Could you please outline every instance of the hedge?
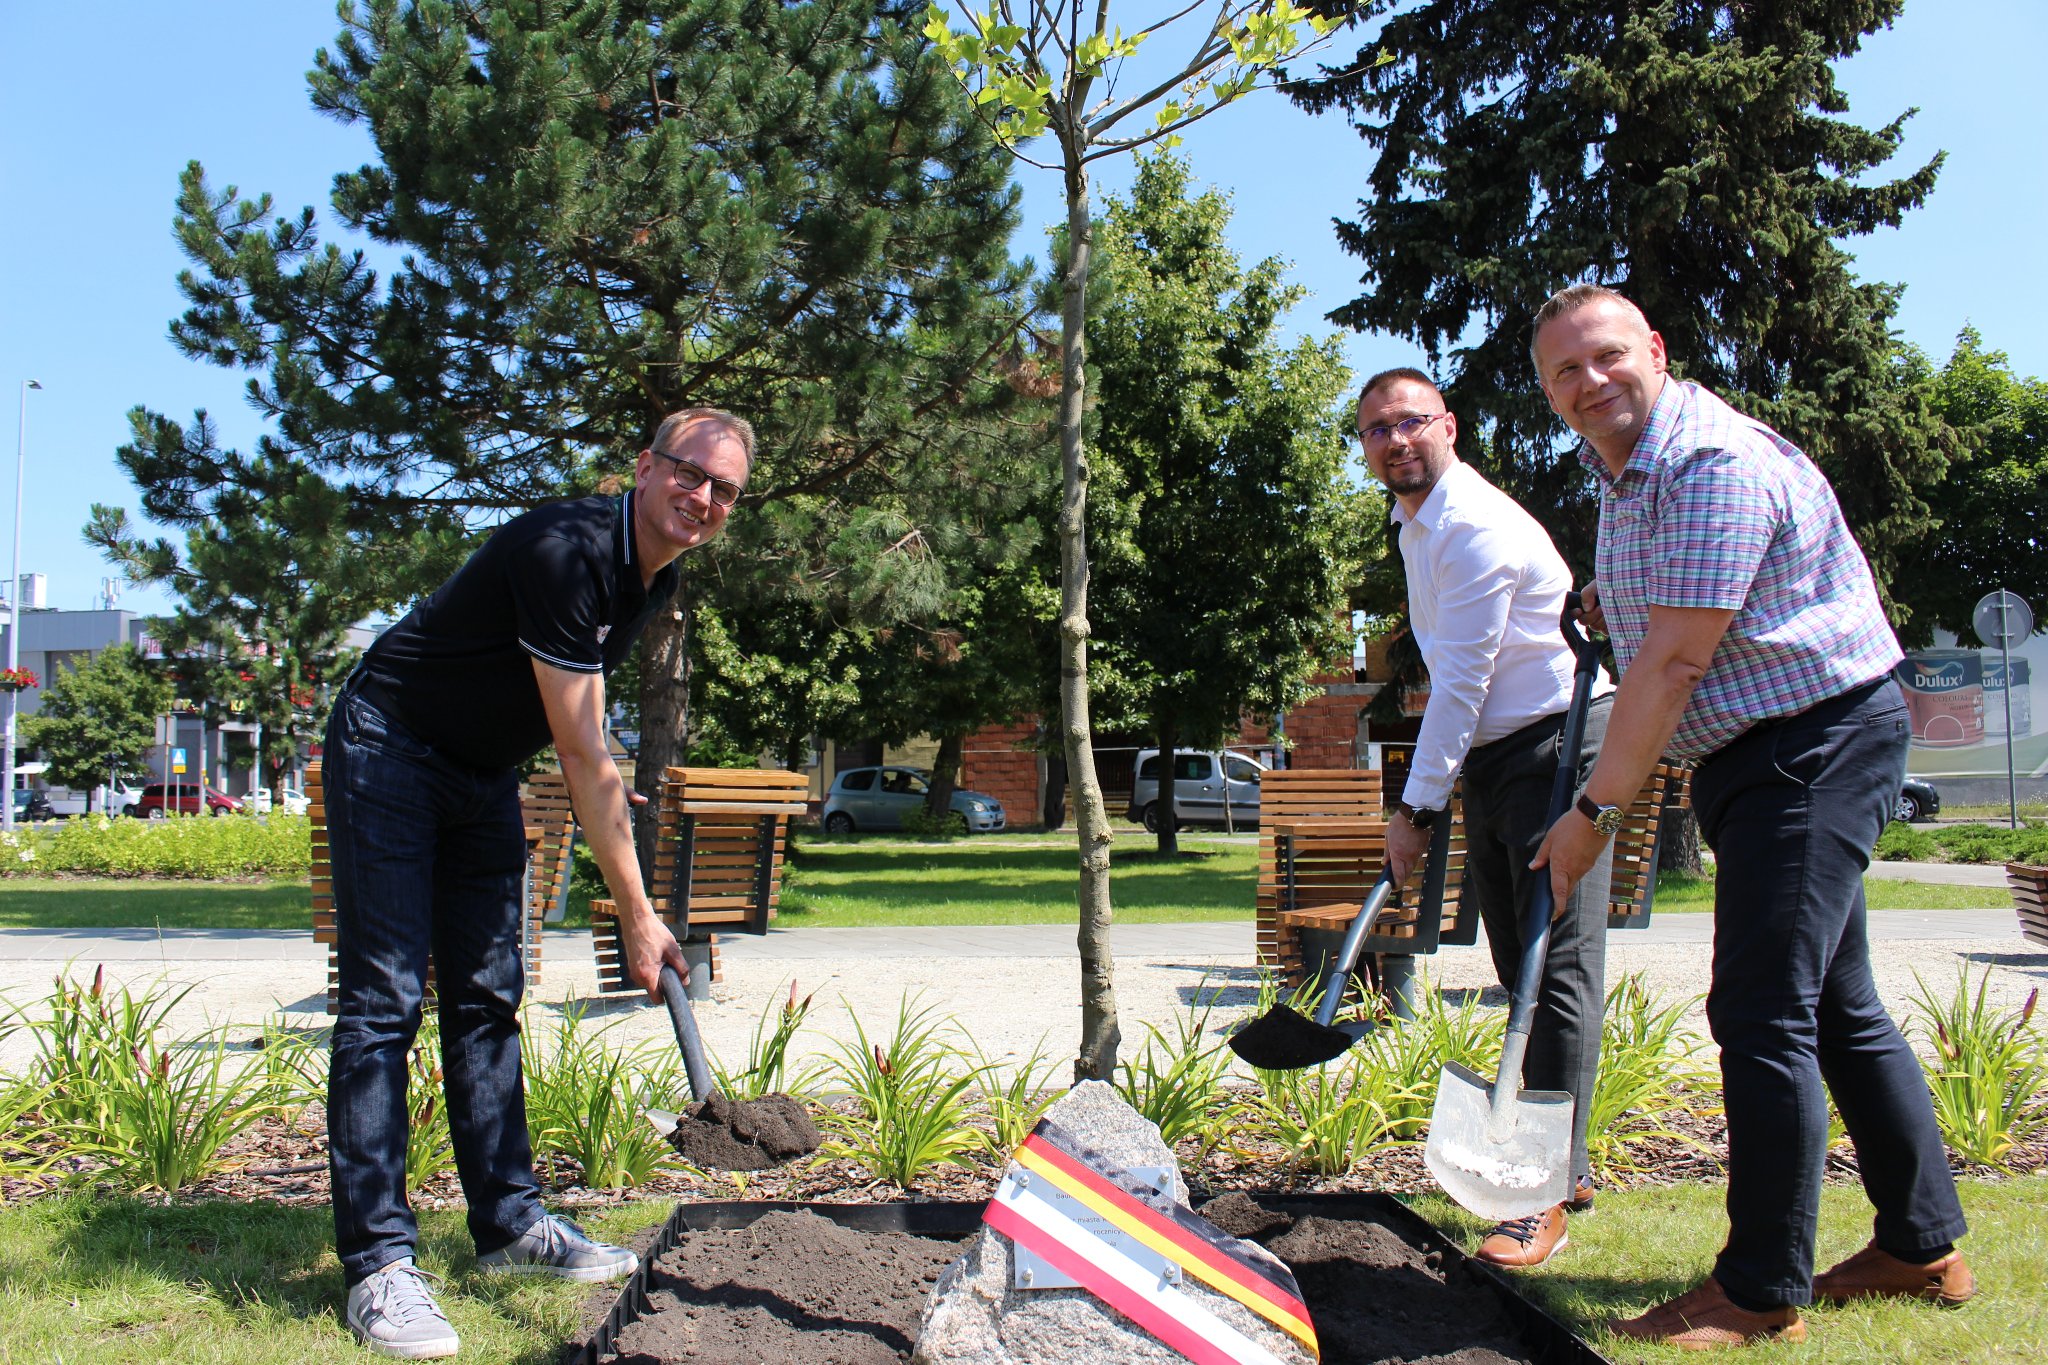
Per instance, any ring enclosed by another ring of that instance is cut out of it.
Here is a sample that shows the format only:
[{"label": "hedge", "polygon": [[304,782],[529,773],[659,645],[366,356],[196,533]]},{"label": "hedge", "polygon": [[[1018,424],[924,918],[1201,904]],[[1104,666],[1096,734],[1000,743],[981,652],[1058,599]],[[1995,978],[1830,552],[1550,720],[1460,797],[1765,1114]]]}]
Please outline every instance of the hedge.
[{"label": "hedge", "polygon": [[307,817],[273,813],[267,816],[176,816],[159,820],[96,816],[75,818],[57,825],[18,827],[12,837],[0,832],[0,877],[70,873],[110,877],[219,878],[248,876],[301,877],[309,875],[311,858],[310,821]]}]

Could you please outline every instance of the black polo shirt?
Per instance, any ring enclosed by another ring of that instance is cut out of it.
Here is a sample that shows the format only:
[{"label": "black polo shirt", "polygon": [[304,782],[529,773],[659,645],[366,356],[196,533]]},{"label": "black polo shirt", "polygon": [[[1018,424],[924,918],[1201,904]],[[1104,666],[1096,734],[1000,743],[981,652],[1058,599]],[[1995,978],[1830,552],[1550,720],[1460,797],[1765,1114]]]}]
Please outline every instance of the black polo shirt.
[{"label": "black polo shirt", "polygon": [[596,497],[554,504],[520,515],[497,530],[452,577],[377,639],[364,656],[356,686],[419,738],[455,759],[483,768],[515,767],[553,741],[531,663],[533,659],[568,671],[609,674],[625,658],[643,627],[674,592],[679,568],[669,563],[644,589],[632,532],[632,491],[618,497]]}]

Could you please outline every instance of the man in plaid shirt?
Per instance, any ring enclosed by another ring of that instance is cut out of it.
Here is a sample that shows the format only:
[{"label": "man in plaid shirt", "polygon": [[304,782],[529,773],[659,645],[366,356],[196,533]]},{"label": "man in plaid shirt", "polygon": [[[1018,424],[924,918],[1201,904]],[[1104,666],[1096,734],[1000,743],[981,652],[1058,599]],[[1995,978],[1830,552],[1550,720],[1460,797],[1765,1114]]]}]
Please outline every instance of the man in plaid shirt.
[{"label": "man in plaid shirt", "polygon": [[[1900,658],[1869,571],[1823,475],[1795,446],[1696,385],[1669,378],[1663,342],[1632,303],[1601,286],[1576,285],[1555,295],[1535,317],[1531,354],[1549,404],[1583,440],[1580,457],[1602,488],[1595,581],[1585,589],[1587,606],[1604,616],[1622,672],[1605,744],[1576,808],[1555,824],[1531,865],[1549,867],[1559,903],[1604,849],[1609,832],[1662,753],[1694,763],[1693,806],[1718,862],[1709,1018],[1721,1054],[1729,1145],[1728,1238],[1710,1277],[1687,1294],[1613,1327],[1622,1336],[1697,1348],[1805,1338],[1799,1304],[1898,1294],[1956,1306],[1975,1293],[1971,1274],[1952,1244],[1966,1229],[1920,1067],[1877,995],[1869,964],[1862,876],[1905,772],[1907,711],[1890,671]],[[1870,1245],[1815,1277],[1815,1229],[1827,1141],[1829,1092],[1850,1133],[1876,1217]]]}]

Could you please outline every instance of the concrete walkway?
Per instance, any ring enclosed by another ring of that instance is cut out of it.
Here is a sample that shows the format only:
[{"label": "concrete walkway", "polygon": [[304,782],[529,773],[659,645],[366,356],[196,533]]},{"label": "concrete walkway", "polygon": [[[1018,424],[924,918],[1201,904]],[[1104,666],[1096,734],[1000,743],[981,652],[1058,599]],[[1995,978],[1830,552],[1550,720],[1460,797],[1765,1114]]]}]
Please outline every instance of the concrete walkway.
[{"label": "concrete walkway", "polygon": [[[730,1064],[742,1061],[760,1021],[796,988],[815,1005],[792,1053],[819,1062],[857,1045],[856,1018],[870,1039],[887,1036],[905,1005],[929,1007],[991,1059],[1062,1058],[1080,1035],[1079,975],[1071,925],[960,928],[788,929],[721,940],[723,979],[695,1008],[710,1051]],[[170,1018],[171,1028],[192,1039],[219,1028],[238,1041],[254,1037],[265,1021],[300,1030],[325,1027],[325,950],[305,931],[12,930],[0,930],[0,998],[39,1017],[58,973],[86,982],[103,963],[113,989],[186,991]],[[1126,1058],[1142,1051],[1155,1027],[1171,1039],[1193,1006],[1213,1005],[1206,1027],[1212,1038],[1235,1024],[1256,1002],[1259,983],[1250,921],[1119,925],[1113,931],[1117,998]],[[2021,939],[2012,911],[1898,911],[1871,914],[1872,962],[1880,992],[1900,1019],[1921,987],[1945,999],[1963,966],[1989,976],[1992,999],[2015,1008],[2034,987],[2048,986],[2048,951]],[[575,1010],[617,1042],[673,1048],[666,1013],[640,998],[596,998],[596,973],[587,930],[548,933],[541,981],[531,991],[527,1028],[546,1032]],[[1707,989],[1711,915],[1663,913],[1642,930],[1617,931],[1609,937],[1608,980],[1636,973],[1661,1000],[1688,1001],[1693,1028],[1706,1035],[1699,997]],[[1422,968],[1437,989],[1503,1002],[1484,942],[1474,947],[1445,947]],[[0,1041],[0,1072],[18,1072],[32,1052],[33,1038],[18,1030]]]}]

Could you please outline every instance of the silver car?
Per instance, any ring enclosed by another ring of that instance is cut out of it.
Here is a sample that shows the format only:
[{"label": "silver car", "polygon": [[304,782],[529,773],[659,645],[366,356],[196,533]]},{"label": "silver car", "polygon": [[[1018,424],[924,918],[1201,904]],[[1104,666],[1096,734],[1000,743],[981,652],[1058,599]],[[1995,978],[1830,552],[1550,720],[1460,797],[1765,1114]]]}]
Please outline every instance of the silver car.
[{"label": "silver car", "polygon": [[[1230,752],[1176,750],[1175,812],[1178,825],[1256,826],[1260,813],[1260,781],[1266,767],[1253,759]],[[1161,764],[1157,749],[1143,749],[1137,754],[1128,817],[1141,822],[1148,831],[1157,832],[1161,813],[1157,804]]]},{"label": "silver car", "polygon": [[[827,795],[822,814],[824,830],[833,833],[904,829],[907,812],[922,808],[930,789],[930,774],[927,770],[895,766],[846,769],[837,775]],[[949,804],[953,814],[967,832],[982,833],[1001,831],[1007,826],[1004,808],[994,796],[956,788]]]}]

